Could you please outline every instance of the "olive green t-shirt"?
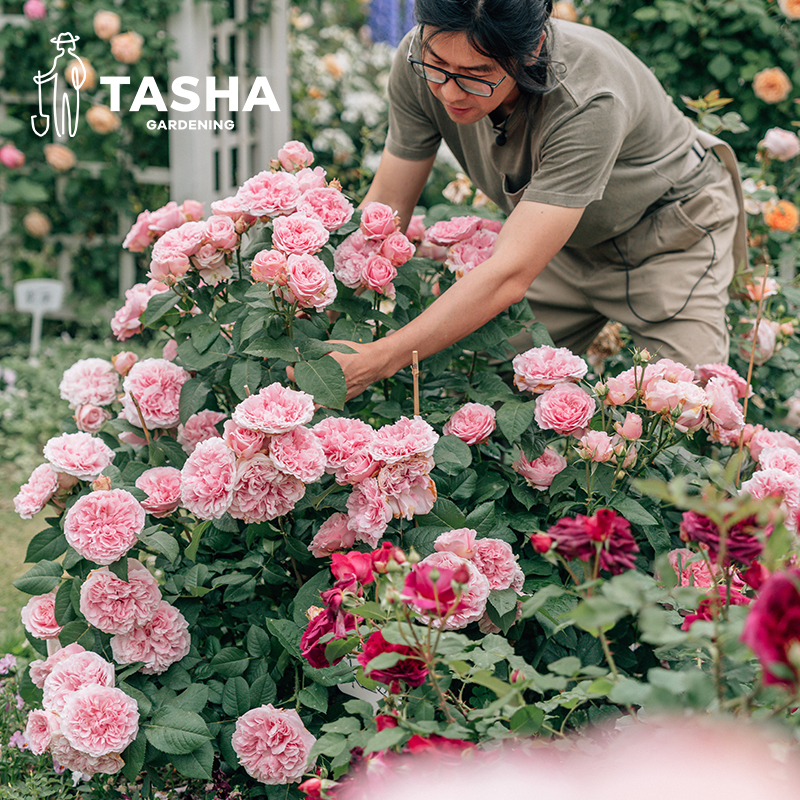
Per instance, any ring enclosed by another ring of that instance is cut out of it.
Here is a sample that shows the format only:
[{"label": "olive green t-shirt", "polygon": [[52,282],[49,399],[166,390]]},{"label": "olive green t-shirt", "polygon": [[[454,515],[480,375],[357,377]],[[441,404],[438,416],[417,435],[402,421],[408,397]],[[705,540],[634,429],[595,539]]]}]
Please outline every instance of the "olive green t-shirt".
[{"label": "olive green t-shirt", "polygon": [[451,121],[441,103],[432,95],[427,82],[416,74],[406,59],[412,30],[399,46],[389,80],[389,131],[385,147],[396,157],[420,161],[435,154],[443,138],[473,183],[485,192],[507,214],[522,200],[586,209],[567,245],[587,248],[630,229],[650,206],[681,181],[695,136],[694,124],[680,112],[650,70],[615,38],[589,26],[553,19],[550,32],[552,65],[549,73],[553,88],[542,96],[523,95],[506,121],[507,142],[501,147],[496,142],[497,134],[488,116],[470,125]]}]

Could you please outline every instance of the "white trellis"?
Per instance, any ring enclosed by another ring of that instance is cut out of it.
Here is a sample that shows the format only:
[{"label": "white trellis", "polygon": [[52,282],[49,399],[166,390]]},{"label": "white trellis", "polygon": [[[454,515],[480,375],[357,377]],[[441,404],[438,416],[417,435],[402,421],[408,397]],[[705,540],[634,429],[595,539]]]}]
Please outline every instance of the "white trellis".
[{"label": "white trellis", "polygon": [[[256,75],[266,78],[278,104],[279,112],[258,104],[249,112],[232,112],[226,99],[217,100],[216,113],[205,111],[204,101],[196,111],[185,113],[170,110],[167,120],[233,121],[234,129],[169,130],[169,168],[147,167],[142,169],[129,162],[127,166],[138,183],[169,186],[170,197],[180,202],[188,198],[205,202],[207,212],[211,201],[229,196],[246,178],[267,167],[270,159],[290,136],[291,124],[288,78],[287,0],[273,0],[269,23],[244,27],[253,9],[253,0],[229,0],[230,17],[212,25],[209,4],[188,0],[183,0],[181,10],[168,21],[168,33],[175,41],[179,57],[170,63],[170,80],[183,75],[199,79],[198,93],[203,101],[205,81],[218,66],[217,91],[228,89],[228,75],[238,76],[240,110]],[[84,237],[80,235],[52,235],[49,240],[59,245],[57,276],[70,291],[74,257],[80,248],[121,243],[133,219],[120,213],[115,235]],[[11,209],[0,202],[0,260],[0,280],[7,291],[12,288]],[[134,256],[119,248],[119,295],[136,282]],[[38,106],[38,94],[33,90],[25,96],[0,89],[0,119],[6,118],[8,104]],[[0,26],[32,24],[20,14],[6,14],[0,1]],[[105,163],[80,161],[79,166],[98,178],[105,167]],[[61,192],[69,176],[58,177],[56,191]],[[6,310],[9,304],[7,297],[0,297],[0,310]],[[173,96],[165,91],[164,99],[169,107]],[[69,144],[69,138],[58,139],[53,133],[52,140]],[[120,151],[118,158],[128,160],[130,156]]]}]

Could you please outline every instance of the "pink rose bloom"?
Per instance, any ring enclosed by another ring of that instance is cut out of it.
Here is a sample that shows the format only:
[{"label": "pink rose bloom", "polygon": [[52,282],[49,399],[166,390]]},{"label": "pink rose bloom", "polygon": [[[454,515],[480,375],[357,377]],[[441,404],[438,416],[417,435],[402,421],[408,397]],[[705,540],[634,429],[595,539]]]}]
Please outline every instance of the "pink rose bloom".
[{"label": "pink rose bloom", "polygon": [[[755,302],[771,296],[777,295],[780,289],[780,285],[776,279],[764,276],[757,278],[753,278],[746,283],[745,288],[749,298]],[[783,325],[780,325],[777,331],[782,332]]]},{"label": "pink rose bloom", "polygon": [[761,428],[761,429],[754,431],[748,442],[750,453],[753,459],[758,461],[761,453],[765,448],[782,447],[786,447],[800,454],[800,441],[788,433],[781,431],[773,431]]},{"label": "pink rose bloom", "polygon": [[306,487],[298,477],[285,474],[278,469],[268,455],[256,454],[250,458],[237,460],[233,498],[229,511],[231,516],[249,523],[268,521],[289,513],[304,495]]},{"label": "pink rose bloom", "polygon": [[164,673],[172,664],[184,658],[189,652],[191,645],[191,637],[188,630],[188,623],[179,610],[162,600],[159,604],[152,618],[142,626],[135,626],[129,632],[113,636],[110,643],[114,660],[121,665],[139,662],[145,663],[140,672],[147,675]]},{"label": "pink rose bloom", "polygon": [[30,20],[39,20],[44,19],[47,15],[47,10],[45,4],[40,0],[27,0],[23,5],[23,14]]},{"label": "pink rose bloom", "polygon": [[35,596],[31,598],[21,611],[21,617],[23,625],[30,635],[39,639],[56,639],[63,628],[56,621],[54,604],[56,591],[54,590],[49,593]]},{"label": "pink rose bloom", "polygon": [[182,446],[185,452],[190,455],[199,443],[208,439],[222,436],[217,428],[218,423],[226,419],[226,415],[221,412],[210,410],[203,410],[190,416],[185,425],[179,424],[177,432],[177,440]]},{"label": "pink rose bloom", "polygon": [[76,427],[81,431],[89,433],[95,433],[100,430],[105,423],[112,417],[111,413],[105,409],[89,404],[76,407],[74,418],[76,422]]},{"label": "pink rose bloom", "polygon": [[89,776],[96,774],[116,774],[123,768],[124,762],[119,754],[113,753],[99,757],[93,757],[73,748],[61,733],[55,733],[51,739],[50,752],[54,761],[64,768]]},{"label": "pink rose bloom", "polygon": [[256,282],[263,282],[271,285],[276,283],[283,286],[287,281],[286,268],[286,258],[283,254],[276,250],[262,250],[254,256],[250,266],[251,275]]},{"label": "pink rose bloom", "polygon": [[391,298],[395,297],[395,290],[392,281],[397,275],[397,271],[392,262],[382,256],[373,254],[367,257],[363,269],[362,280],[368,288],[376,292]]},{"label": "pink rose bloom", "polygon": [[73,643],[58,650],[45,660],[36,660],[31,662],[29,672],[31,680],[38,688],[42,689],[47,678],[58,663],[77,653],[85,652],[84,647],[76,643]]},{"label": "pink rose bloom", "polygon": [[129,559],[128,564],[128,582],[124,581],[112,573],[105,567],[91,571],[80,588],[80,610],[89,623],[105,633],[114,634],[126,633],[136,626],[141,626],[148,622],[154,615],[162,598],[157,582],[146,567],[134,559]]},{"label": "pink rose bloom", "polygon": [[407,237],[401,231],[396,231],[383,240],[380,245],[379,254],[390,261],[394,267],[399,267],[406,263],[414,255],[415,247]]},{"label": "pink rose bloom", "polygon": [[142,508],[148,513],[157,518],[167,517],[179,508],[181,500],[181,471],[173,467],[156,467],[145,471],[135,480],[135,486],[147,494],[147,499],[141,502]]},{"label": "pink rose bloom", "polygon": [[68,474],[82,480],[93,480],[114,460],[114,453],[101,439],[97,438],[86,432],[79,432],[51,438],[45,445],[43,451],[45,457],[50,463],[55,471]]},{"label": "pink rose bloom", "polygon": [[701,386],[705,386],[710,379],[714,377],[720,378],[728,382],[731,386],[736,399],[742,399],[753,394],[752,388],[748,387],[746,379],[742,377],[732,368],[725,364],[720,364],[713,363],[698,366],[694,373]]},{"label": "pink rose bloom", "polygon": [[326,471],[333,472],[341,466],[353,455],[366,447],[372,439],[374,434],[373,428],[361,420],[342,417],[328,417],[316,424],[311,430],[321,443],[327,462]]},{"label": "pink rose bloom", "polygon": [[189,199],[183,202],[180,206],[180,210],[186,221],[202,221],[204,214],[204,203],[196,200]]},{"label": "pink rose bloom", "polygon": [[708,418],[715,424],[725,429],[738,432],[744,427],[744,421],[743,410],[735,398],[733,385],[721,377],[713,377],[706,383],[705,390],[707,401],[707,410]]},{"label": "pink rose bloom", "polygon": [[168,203],[150,214],[149,230],[157,236],[160,236],[167,232],[180,226],[185,222],[181,209],[175,201],[169,201]]},{"label": "pink rose bloom", "polygon": [[369,454],[375,461],[382,461],[387,464],[393,464],[415,455],[432,456],[434,448],[439,437],[432,427],[419,416],[412,419],[403,416],[395,423],[385,425],[375,432],[372,440],[368,447]]},{"label": "pink rose bloom", "polygon": [[531,488],[544,492],[552,483],[555,476],[566,468],[567,464],[566,459],[550,447],[546,447],[541,456],[529,462],[523,452],[520,453],[520,459],[512,464],[513,469],[523,477]]},{"label": "pink rose bloom", "polygon": [[375,478],[366,478],[356,485],[347,500],[349,526],[355,533],[356,540],[364,542],[373,548],[377,546],[392,517],[392,511]]},{"label": "pink rose bloom", "polygon": [[616,406],[625,404],[634,398],[638,391],[643,375],[643,370],[639,367],[632,367],[616,376],[608,379],[605,384],[606,394],[604,401],[607,405],[611,405]]},{"label": "pink rose bloom", "polygon": [[740,489],[740,493],[749,495],[755,499],[760,500],[769,497],[781,498],[784,502],[780,505],[786,515],[785,524],[788,529],[795,533],[796,525],[796,516],[793,512],[800,502],[800,479],[796,476],[779,469],[771,468],[758,470],[749,479],[743,482]]},{"label": "pink rose bloom", "polygon": [[70,694],[86,686],[95,685],[113,688],[115,681],[115,674],[113,665],[94,652],[82,651],[63,658],[55,664],[44,682],[42,703],[45,709],[61,714],[67,699]]},{"label": "pink rose bloom", "polygon": [[430,512],[435,502],[437,495],[435,484],[428,474],[434,465],[432,459],[424,456],[415,456],[397,463],[383,466],[376,476],[379,488],[384,495],[394,517],[410,520],[416,515],[423,515]]},{"label": "pink rose bloom", "polygon": [[449,249],[445,263],[449,270],[456,274],[456,278],[461,278],[477,266],[490,258],[493,253],[497,234],[487,231],[479,231],[470,238],[457,243]]},{"label": "pink rose bloom", "polygon": [[698,559],[694,552],[686,548],[672,549],[668,554],[669,561],[678,576],[679,586],[694,586],[700,588],[708,588],[714,585],[714,579],[704,559]]},{"label": "pink rose bloom", "polygon": [[22,485],[13,502],[16,513],[23,519],[31,519],[43,509],[58,489],[58,476],[50,464],[41,464],[33,471],[26,484]]},{"label": "pink rose bloom", "polygon": [[490,590],[490,584],[488,579],[477,567],[474,562],[463,559],[450,552],[436,552],[420,561],[420,566],[430,566],[440,569],[446,569],[455,572],[459,567],[466,566],[469,574],[469,580],[463,592],[458,610],[447,618],[443,625],[439,619],[432,619],[431,624],[435,627],[442,627],[447,630],[462,629],[472,622],[476,622],[484,613]]},{"label": "pink rose bloom", "polygon": [[470,402],[459,408],[443,426],[443,434],[456,436],[468,445],[472,445],[485,442],[496,427],[496,412],[490,407],[483,404]]},{"label": "pink rose bloom", "polygon": [[298,782],[305,772],[313,767],[313,761],[309,764],[309,754],[317,739],[305,728],[296,710],[277,709],[271,704],[252,709],[237,720],[231,743],[240,763],[251,777],[267,785],[285,784]]},{"label": "pink rose bloom", "polygon": [[189,257],[184,253],[175,248],[164,247],[160,249],[158,253],[154,253],[147,276],[151,279],[161,282],[169,286],[173,285],[188,272],[191,265]]},{"label": "pink rose bloom", "polygon": [[473,529],[465,528],[451,530],[439,535],[434,543],[434,549],[438,552],[451,552],[463,559],[471,560],[475,554],[476,537],[477,533]]},{"label": "pink rose bloom", "polygon": [[273,217],[292,213],[295,209],[300,196],[300,188],[296,177],[285,172],[273,173],[269,171],[262,171],[246,181],[239,189],[235,196],[245,212],[257,217]]},{"label": "pink rose bloom", "polygon": [[229,218],[235,223],[239,223],[236,230],[244,230],[240,226],[242,222],[249,226],[255,221],[255,217],[245,214],[240,202],[236,197],[231,196],[211,203],[212,215],[217,216],[224,216]]},{"label": "pink rose bloom", "polygon": [[604,463],[610,460],[614,457],[614,442],[607,432],[601,431],[590,430],[580,437],[576,446],[580,457],[586,460],[598,463]]},{"label": "pink rose bloom", "polygon": [[149,229],[151,215],[148,209],[140,212],[135,223],[127,234],[123,242],[122,247],[134,253],[144,252],[147,247],[153,242],[155,237],[153,232]]},{"label": "pink rose bloom", "polygon": [[696,427],[702,423],[705,417],[705,408],[707,401],[705,391],[695,384],[684,381],[672,382],[661,378],[650,382],[647,386],[644,396],[645,408],[670,418],[673,411],[678,410],[681,414],[675,422],[675,427],[682,432]]},{"label": "pink rose bloom", "polygon": [[800,454],[793,450],[783,447],[777,447],[773,448],[766,448],[761,451],[759,458],[759,466],[763,469],[778,469],[796,477],[800,478]]},{"label": "pink rose bloom", "polygon": [[6,143],[0,147],[0,164],[10,169],[17,169],[24,166],[26,159],[24,153],[10,143]]},{"label": "pink rose bloom", "polygon": [[366,448],[358,451],[346,459],[335,471],[335,481],[341,485],[356,485],[367,478],[372,477],[378,472],[381,467],[381,463],[372,458]]},{"label": "pink rose bloom", "polygon": [[682,382],[692,383],[694,380],[694,371],[681,363],[673,361],[669,359],[660,359],[659,361],[648,364],[644,369],[642,380],[642,386],[641,390],[642,394],[646,393],[652,383],[662,380],[673,383]]},{"label": "pink rose bloom", "polygon": [[326,558],[338,551],[351,549],[355,540],[355,531],[349,528],[347,515],[343,513],[336,513],[323,523],[307,548],[315,558]]},{"label": "pink rose bloom", "polygon": [[266,435],[257,431],[239,427],[231,420],[226,420],[224,424],[222,437],[225,442],[233,451],[238,458],[248,458],[256,454],[266,447],[267,437]]},{"label": "pink rose bloom", "polygon": [[638,414],[631,412],[627,412],[624,423],[615,422],[615,430],[621,437],[627,440],[638,440],[642,434],[642,419]]},{"label": "pink rose bloom", "polygon": [[365,238],[362,232],[358,230],[346,238],[336,249],[334,253],[334,274],[344,285],[350,288],[359,288],[364,282],[364,273],[368,256],[377,253],[377,249]]},{"label": "pink rose bloom", "polygon": [[412,216],[405,234],[409,240],[413,242],[421,242],[425,235],[424,216],[421,214]]},{"label": "pink rose bloom", "polygon": [[[191,378],[189,373],[181,367],[164,359],[150,358],[137,362],[123,380],[123,389],[124,393],[123,406],[124,415],[128,422],[137,427],[142,427],[139,411],[146,427],[150,430],[158,428],[174,428],[180,423],[179,403],[182,386]],[[138,409],[134,403],[131,395],[136,398]]]},{"label": "pink rose bloom", "polygon": [[119,689],[91,684],[70,694],[61,713],[61,732],[73,748],[94,757],[123,752],[136,738],[139,728],[139,715],[137,701]]},{"label": "pink rose bloom", "polygon": [[367,239],[384,239],[394,232],[399,229],[399,218],[397,214],[390,206],[376,202],[369,202],[362,210],[360,228]]},{"label": "pink rose bloom", "polygon": [[236,466],[235,454],[221,438],[212,438],[198,444],[181,469],[181,504],[198,518],[203,520],[220,518],[227,512],[233,500]]},{"label": "pink rose bloom", "polygon": [[151,279],[147,284],[137,284],[125,291],[126,301],[123,307],[118,310],[111,322],[112,333],[120,341],[127,340],[143,330],[143,326],[140,320],[141,315],[144,311],[149,300],[153,295],[169,291],[169,287],[164,284]]},{"label": "pink rose bloom", "polygon": [[800,140],[795,133],[779,128],[769,128],[766,133],[763,140],[758,145],[766,150],[769,157],[783,162],[788,161],[800,154]]},{"label": "pink rose bloom", "polygon": [[310,218],[301,213],[294,213],[288,216],[279,217],[273,220],[273,229],[272,246],[277,250],[287,256],[292,255],[311,255],[320,251],[329,240],[329,233],[318,219]]},{"label": "pink rose bloom", "polygon": [[238,246],[240,237],[236,230],[234,222],[230,217],[217,215],[213,215],[209,219],[205,221],[205,228],[204,239],[215,248],[225,251],[232,251]]},{"label": "pink rose bloom", "polygon": [[96,358],[90,358],[78,361],[64,372],[59,388],[62,399],[67,400],[71,408],[89,404],[96,406],[105,406],[115,401],[119,390],[119,376],[112,363],[104,359]]},{"label": "pink rose bloom", "polygon": [[161,252],[178,252],[190,257],[198,252],[206,237],[206,223],[197,221],[183,222],[179,227],[167,231],[153,246],[152,256],[153,260],[157,260]]},{"label": "pink rose bloom", "polygon": [[528,350],[514,357],[512,362],[515,374],[514,384],[521,391],[528,391],[539,394],[558,384],[580,381],[585,375],[589,367],[584,360],[565,348],[557,348],[545,345]]},{"label": "pink rose bloom", "polygon": [[137,537],[145,525],[145,511],[133,495],[121,488],[105,491],[96,491],[80,497],[68,511],[64,520],[64,533],[69,544],[83,557],[97,564],[108,565],[120,559],[137,543]]},{"label": "pink rose bloom", "polygon": [[484,538],[476,540],[475,551],[472,562],[487,579],[491,590],[502,590],[511,587],[519,568],[511,547],[507,542],[494,538]]},{"label": "pink rose bloom", "polygon": [[427,229],[425,237],[428,241],[436,245],[449,247],[472,236],[478,229],[482,221],[480,217],[472,216],[460,216],[438,222]]},{"label": "pink rose bloom", "polygon": [[277,468],[282,472],[288,475],[292,475],[306,484],[312,483],[320,479],[325,472],[326,462],[325,453],[321,443],[310,429],[302,425],[284,434],[274,436],[269,442],[269,457]]},{"label": "pink rose bloom", "polygon": [[205,284],[215,286],[221,282],[229,280],[233,274],[232,270],[228,263],[227,252],[216,249],[213,244],[204,244],[192,258],[192,262],[196,265],[199,275]]},{"label": "pink rose bloom", "polygon": [[755,337],[754,365],[764,365],[774,354],[777,343],[777,333],[779,326],[776,322],[761,318],[756,329],[755,321],[742,319],[742,321],[751,323],[750,329],[743,334],[739,346],[739,354],[741,358],[748,362],[753,352],[753,341]]},{"label": "pink rose bloom", "polygon": [[177,342],[173,339],[169,339],[163,347],[162,350],[162,358],[167,361],[172,362],[177,356]]},{"label": "pink rose bloom", "polygon": [[314,154],[302,143],[296,140],[292,140],[285,143],[283,147],[278,150],[278,159],[282,168],[288,172],[295,172],[299,170],[310,166],[314,159]]},{"label": "pink rose bloom", "polygon": [[537,425],[543,430],[553,430],[557,433],[567,435],[579,431],[587,427],[595,412],[595,401],[587,392],[572,383],[560,383],[536,397],[534,414]]},{"label": "pink rose bloom", "polygon": [[258,393],[247,398],[236,407],[231,418],[238,426],[268,434],[286,433],[296,427],[309,423],[314,416],[314,401],[312,396],[302,391],[297,391],[284,387],[277,381],[262,389]]},{"label": "pink rose bloom", "polygon": [[34,709],[29,713],[25,731],[25,735],[32,753],[36,755],[40,755],[47,751],[50,746],[53,735],[60,730],[60,718],[56,713],[42,709]]},{"label": "pink rose bloom", "polygon": [[326,187],[326,172],[321,166],[313,168],[307,167],[298,171],[295,176],[301,193],[305,193],[313,189],[322,188]]},{"label": "pink rose bloom", "polygon": [[319,258],[311,255],[289,255],[287,259],[287,286],[301,307],[310,308],[321,310],[328,306],[336,299],[337,291],[333,275]]},{"label": "pink rose bloom", "polygon": [[354,208],[352,204],[339,190],[332,187],[325,187],[310,190],[304,193],[297,207],[299,212],[309,218],[317,219],[328,231],[336,231],[350,220],[354,212]]},{"label": "pink rose bloom", "polygon": [[117,373],[124,377],[129,372],[131,368],[139,359],[138,355],[130,351],[123,351],[112,357],[111,361]]}]

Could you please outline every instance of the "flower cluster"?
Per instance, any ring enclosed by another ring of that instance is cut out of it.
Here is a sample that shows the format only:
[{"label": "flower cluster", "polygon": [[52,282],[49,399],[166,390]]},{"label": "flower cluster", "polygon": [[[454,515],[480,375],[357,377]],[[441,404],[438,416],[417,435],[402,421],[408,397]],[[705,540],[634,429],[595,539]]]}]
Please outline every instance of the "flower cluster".
[{"label": "flower cluster", "polygon": [[492,255],[497,237],[502,226],[502,221],[473,216],[458,216],[438,222],[425,229],[419,251],[420,255],[427,255],[442,260],[450,271],[455,274],[457,279],[461,278]]}]

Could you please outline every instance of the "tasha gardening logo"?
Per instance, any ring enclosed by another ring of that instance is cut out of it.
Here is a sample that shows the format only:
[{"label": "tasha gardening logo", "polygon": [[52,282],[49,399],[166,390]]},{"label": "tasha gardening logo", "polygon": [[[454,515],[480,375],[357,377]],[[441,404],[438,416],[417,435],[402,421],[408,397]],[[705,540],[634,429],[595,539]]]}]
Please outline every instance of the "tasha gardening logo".
[{"label": "tasha gardening logo", "polygon": [[[56,45],[57,51],[51,69],[46,73],[38,72],[33,79],[38,89],[39,109],[31,118],[33,132],[42,138],[49,132],[51,118],[57,138],[76,136],[80,111],[80,90],[86,81],[87,70],[74,48],[80,37],[68,32],[50,40]],[[170,85],[169,108],[174,112],[187,113],[197,110],[201,103],[201,97],[196,90],[201,84],[200,79],[190,76],[182,76],[174,79]],[[239,77],[229,76],[227,88],[216,89],[216,76],[207,76],[204,83],[204,109],[208,112],[216,112],[217,99],[225,99],[231,112],[239,112]],[[154,77],[145,75],[141,80],[135,95],[127,108],[134,113],[146,105],[153,105],[159,112],[168,113],[168,107]],[[152,130],[185,130],[234,129],[234,120],[192,120],[171,119],[167,120],[148,120],[147,127]],[[250,112],[257,106],[267,106],[270,111],[281,111],[267,77],[255,76],[241,111]],[[109,86],[109,99],[108,110],[119,113],[122,103],[122,87],[130,85],[131,79],[126,76],[104,76],[99,78],[99,84]],[[59,88],[59,59],[68,55],[71,61],[67,80],[68,88]],[[68,87],[72,87],[75,91],[74,117]],[[52,87],[52,95],[47,92]]]}]

